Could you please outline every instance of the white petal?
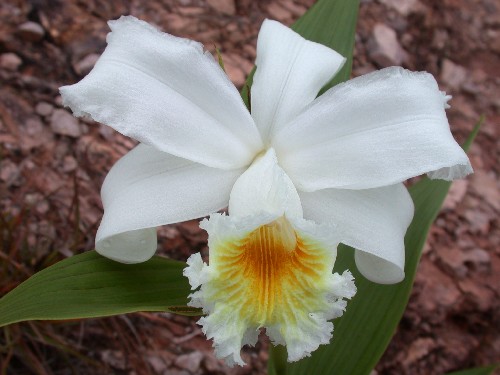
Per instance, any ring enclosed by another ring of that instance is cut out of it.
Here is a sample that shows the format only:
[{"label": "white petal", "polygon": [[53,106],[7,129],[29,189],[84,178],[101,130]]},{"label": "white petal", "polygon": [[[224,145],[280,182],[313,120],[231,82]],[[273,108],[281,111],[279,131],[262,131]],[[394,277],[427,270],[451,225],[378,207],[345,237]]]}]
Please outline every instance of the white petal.
[{"label": "white petal", "polygon": [[372,281],[385,284],[396,283],[404,279],[404,236],[413,216],[414,208],[412,200],[404,184],[398,184],[385,187],[363,190],[327,189],[309,193],[299,193],[303,206],[305,218],[313,220],[317,222],[334,223],[341,237],[342,242],[357,249],[356,254],[356,262],[359,270],[364,276]]},{"label": "white petal", "polygon": [[147,229],[166,224],[183,221],[205,216],[227,206],[231,187],[243,170],[221,170],[212,168],[164,153],[151,146],[140,144],[115,164],[104,181],[101,193],[105,212],[96,239],[96,248],[99,253],[110,258],[127,263],[141,262],[150,258],[157,249],[155,229]]},{"label": "white petal", "polygon": [[250,167],[238,178],[231,192],[229,203],[229,212],[232,217],[243,217],[263,213],[278,216],[285,214],[291,217],[302,217],[302,210],[298,194],[291,180],[277,163],[276,155],[273,149],[269,149],[265,154],[257,157]]},{"label": "white petal", "polygon": [[257,68],[253,81],[251,92],[251,106],[252,114],[265,142],[269,139],[271,135],[292,119],[316,97],[319,91],[338,71],[346,60],[332,49],[317,43],[308,41],[287,27],[275,21],[265,20],[259,33],[257,45]]},{"label": "white petal", "polygon": [[108,23],[112,31],[107,37],[108,46],[90,74],[77,84],[60,88],[65,106],[70,106],[76,116],[89,115],[95,120],[110,126],[122,133],[171,154],[213,167],[228,169],[241,167],[249,163],[262,147],[260,137],[251,117],[243,103],[238,92],[210,54],[203,51],[203,46],[196,42],[162,33],[150,25],[129,15]]},{"label": "white petal", "polygon": [[207,276],[207,266],[203,261],[200,253],[195,253],[190,256],[187,260],[187,267],[183,271],[183,275],[188,278],[192,290],[197,288],[204,283]]},{"label": "white petal", "polygon": [[317,99],[301,115],[278,134],[274,145],[280,164],[299,190],[312,191],[328,188],[364,189],[394,184],[424,173],[440,170],[439,178],[455,178],[464,176],[472,171],[468,158],[452,137],[444,109],[446,98],[439,90],[434,78],[429,73],[413,73],[400,68],[388,68],[365,76],[335,87]]}]

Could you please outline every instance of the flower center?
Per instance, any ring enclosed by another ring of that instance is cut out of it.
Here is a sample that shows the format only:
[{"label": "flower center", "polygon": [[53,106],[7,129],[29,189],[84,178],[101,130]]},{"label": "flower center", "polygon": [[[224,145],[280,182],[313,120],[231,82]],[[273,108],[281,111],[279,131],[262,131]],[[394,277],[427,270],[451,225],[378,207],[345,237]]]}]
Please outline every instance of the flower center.
[{"label": "flower center", "polygon": [[218,291],[216,299],[223,297],[232,310],[240,313],[240,318],[258,326],[265,326],[284,323],[290,319],[294,320],[295,315],[299,312],[320,310],[322,301],[316,298],[314,292],[321,288],[325,274],[331,274],[332,263],[330,259],[332,255],[330,248],[326,251],[316,242],[299,235],[283,216],[270,223],[263,225],[252,231],[243,238],[221,242],[218,246],[217,257],[210,260],[211,266],[215,266],[220,273],[218,279],[225,285]]}]

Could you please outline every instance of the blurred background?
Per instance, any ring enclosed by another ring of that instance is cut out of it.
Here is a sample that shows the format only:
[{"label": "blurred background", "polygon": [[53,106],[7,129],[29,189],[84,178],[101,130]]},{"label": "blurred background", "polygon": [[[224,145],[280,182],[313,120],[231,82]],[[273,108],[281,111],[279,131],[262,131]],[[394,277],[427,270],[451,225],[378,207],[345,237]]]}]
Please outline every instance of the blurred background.
[{"label": "blurred background", "polygon": [[[265,17],[290,25],[315,2],[311,0],[114,0],[4,0],[0,2],[0,242],[0,297],[37,271],[61,259],[93,248],[94,236],[102,214],[99,190],[105,175],[116,160],[134,146],[135,142],[96,122],[75,119],[61,104],[58,87],[76,82],[89,72],[105,46],[106,21],[128,13],[154,24],[169,33],[198,40],[210,51],[220,48],[227,73],[239,89],[254,64],[258,30]],[[438,374],[500,361],[500,176],[500,3],[496,0],[363,0],[360,7],[353,73],[355,77],[386,66],[401,65],[412,70],[427,70],[435,76],[442,90],[453,96],[448,114],[454,136],[462,143],[482,114],[486,120],[469,154],[476,174],[454,183],[442,211],[430,233],[407,310],[389,348],[372,374]],[[268,342],[263,336],[255,348],[244,349],[245,368],[229,369],[214,357],[212,348],[195,323],[196,319],[165,314],[142,313],[103,319],[63,322],[28,322],[0,329],[0,374],[161,374],[184,375],[207,374],[265,374]],[[196,251],[207,255],[206,234],[199,229],[197,220],[159,228],[159,252],[182,261]]]}]

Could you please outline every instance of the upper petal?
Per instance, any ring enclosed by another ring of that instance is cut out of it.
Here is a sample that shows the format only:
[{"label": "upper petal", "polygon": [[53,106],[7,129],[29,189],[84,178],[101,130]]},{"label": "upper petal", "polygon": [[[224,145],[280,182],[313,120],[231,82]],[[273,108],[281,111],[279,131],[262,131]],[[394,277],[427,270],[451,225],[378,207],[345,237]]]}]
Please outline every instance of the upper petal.
[{"label": "upper petal", "polygon": [[60,88],[64,103],[72,109],[76,116],[89,115],[95,120],[111,126],[122,133],[165,152],[213,167],[228,169],[240,167],[249,163],[261,148],[260,136],[238,92],[213,58],[208,52],[204,53],[202,44],[163,33],[152,26],[131,16],[108,22],[112,31],[107,37],[108,46],[92,71],[80,83]]},{"label": "upper petal", "polygon": [[227,206],[231,187],[243,170],[223,170],[212,168],[167,154],[147,145],[140,144],[115,164],[104,181],[101,193],[105,212],[96,239],[96,248],[99,253],[112,259],[128,263],[145,261],[153,255],[157,246],[154,227],[171,223],[178,222],[205,216]]},{"label": "upper petal", "polygon": [[437,177],[451,179],[461,177],[472,172],[468,158],[451,134],[445,112],[446,98],[431,75],[423,72],[415,73],[399,68],[388,68],[352,80],[333,88],[317,99],[299,116],[276,136],[274,145],[281,165],[300,190],[309,191],[327,188],[339,188],[362,189],[390,185],[424,173],[439,170]]},{"label": "upper petal", "polygon": [[257,47],[256,72],[254,76],[251,92],[251,106],[252,114],[265,142],[278,130],[295,116],[315,98],[319,91],[338,71],[346,60],[332,49],[317,43],[308,41],[287,27],[275,21],[265,20],[259,33]]},{"label": "upper petal", "polygon": [[299,192],[304,211],[304,217],[320,223],[335,223],[342,242],[357,249],[356,254],[356,261],[359,271],[366,277],[374,282],[386,284],[400,282],[404,277],[404,261],[405,257],[404,242],[404,236],[413,216],[414,208],[412,200],[406,188],[402,183],[390,186],[364,190],[328,189],[307,193]]}]

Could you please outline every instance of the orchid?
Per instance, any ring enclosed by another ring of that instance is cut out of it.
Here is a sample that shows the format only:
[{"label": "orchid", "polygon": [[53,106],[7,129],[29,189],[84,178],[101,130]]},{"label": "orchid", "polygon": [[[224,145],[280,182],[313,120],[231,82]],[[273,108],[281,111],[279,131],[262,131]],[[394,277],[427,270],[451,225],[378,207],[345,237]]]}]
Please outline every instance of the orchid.
[{"label": "orchid", "polygon": [[[205,264],[198,253],[190,257],[185,273],[193,289],[200,288],[191,295],[191,306],[202,307],[208,316],[199,319],[205,333],[214,340],[217,355],[231,364],[244,364],[239,353],[243,344],[254,344],[262,326],[274,343],[287,345],[289,361],[299,360],[330,340],[334,326],[329,320],[341,315],[356,290],[350,272],[332,274],[338,242],[354,247],[357,268],[366,278],[379,283],[397,283],[404,278],[404,236],[413,216],[413,203],[402,181],[427,172],[430,178],[455,179],[473,172],[467,157],[452,137],[445,112],[450,97],[441,92],[431,74],[412,72],[393,66],[338,85],[317,97],[318,92],[340,69],[346,60],[335,51],[305,39],[278,22],[265,20],[258,37],[256,70],[251,91],[251,114],[247,109],[237,91],[211,54],[199,43],[165,34],[148,24],[130,16],[109,22],[108,46],[92,71],[80,83],[60,88],[64,103],[78,116],[89,116],[141,142],[114,165],[104,182],[101,193],[105,212],[96,237],[96,250],[104,256],[129,264],[148,260],[158,248],[155,227],[210,215],[200,225],[209,233],[210,265]],[[214,213],[228,206],[228,215]]]}]

